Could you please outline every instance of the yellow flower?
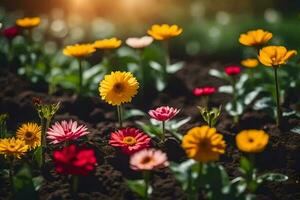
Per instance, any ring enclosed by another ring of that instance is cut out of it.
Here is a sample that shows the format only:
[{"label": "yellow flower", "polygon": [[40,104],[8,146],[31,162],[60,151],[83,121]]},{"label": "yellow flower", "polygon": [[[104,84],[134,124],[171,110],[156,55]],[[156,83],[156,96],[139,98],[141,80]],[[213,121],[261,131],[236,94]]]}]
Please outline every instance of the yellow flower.
[{"label": "yellow flower", "polygon": [[239,38],[239,42],[244,45],[247,46],[260,46],[266,44],[272,37],[273,36],[271,32],[265,31],[261,29],[257,29],[257,30],[248,31],[246,34],[241,34]]},{"label": "yellow flower", "polygon": [[129,72],[125,72],[115,71],[117,72],[113,72],[109,75],[106,75],[104,78],[100,83],[99,91],[102,98],[102,100],[104,100],[108,103],[114,106],[119,105],[123,103],[130,102],[132,99],[137,93],[138,87],[139,89],[139,84],[134,76]]},{"label": "yellow flower", "polygon": [[245,67],[249,68],[253,68],[257,67],[259,63],[257,59],[253,58],[247,58],[249,59],[245,59],[241,61],[241,64]]},{"label": "yellow flower", "polygon": [[33,149],[41,145],[41,128],[38,124],[34,123],[23,123],[19,128],[16,133],[16,137],[19,139],[24,140],[27,146],[28,144],[29,148],[29,149]]},{"label": "yellow flower", "polygon": [[146,32],[154,38],[154,39],[159,40],[164,40],[180,35],[182,33],[182,29],[180,28],[176,25],[171,25],[171,26],[167,24],[160,25],[154,24],[156,25],[152,25],[151,29],[150,29]]},{"label": "yellow flower", "polygon": [[182,145],[183,149],[185,150],[188,157],[198,161],[200,162],[204,162],[217,161],[219,158],[220,154],[224,154],[226,145],[225,140],[224,142],[223,137],[221,134],[217,133],[215,128],[211,128],[208,126],[200,126],[202,127],[197,127],[190,129],[184,137],[183,136]]},{"label": "yellow flower", "polygon": [[32,28],[38,26],[40,24],[41,20],[39,17],[34,17],[30,18],[26,17],[27,18],[18,19],[16,20],[16,24],[20,27],[25,28],[29,28],[27,29]]},{"label": "yellow flower", "polygon": [[115,38],[106,39],[98,40],[93,43],[95,44],[93,44],[96,49],[114,49],[120,47],[122,43],[122,41],[114,37]]},{"label": "yellow flower", "polygon": [[268,143],[269,137],[263,130],[243,130],[245,131],[241,131],[236,137],[236,144],[239,150],[249,153],[257,153],[263,151],[265,147]]},{"label": "yellow flower", "polygon": [[71,45],[64,48],[63,50],[63,54],[67,56],[79,58],[85,57],[91,55],[92,53],[96,51],[92,44],[74,44],[76,45]]},{"label": "yellow flower", "polygon": [[6,156],[4,157],[11,156],[18,158],[22,158],[20,157],[25,154],[28,150],[28,145],[26,145],[24,140],[17,139],[15,138],[6,138],[4,139],[0,139],[0,154],[4,154]]},{"label": "yellow flower", "polygon": [[266,66],[277,67],[280,65],[285,64],[288,60],[290,58],[296,55],[297,55],[297,51],[293,50],[289,50],[289,51],[283,46],[268,46],[261,49],[258,56],[259,61]]}]

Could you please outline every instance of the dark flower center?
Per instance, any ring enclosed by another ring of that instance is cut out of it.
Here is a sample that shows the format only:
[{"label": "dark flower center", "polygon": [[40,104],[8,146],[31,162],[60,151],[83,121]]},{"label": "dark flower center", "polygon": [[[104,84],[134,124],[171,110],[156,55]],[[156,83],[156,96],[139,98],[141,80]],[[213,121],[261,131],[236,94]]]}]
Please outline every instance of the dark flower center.
[{"label": "dark flower center", "polygon": [[117,83],[113,86],[113,90],[117,93],[121,93],[123,91],[124,87],[122,83]]},{"label": "dark flower center", "polygon": [[33,134],[32,132],[26,132],[25,135],[25,139],[28,140],[32,139],[34,135]]},{"label": "dark flower center", "polygon": [[143,159],[141,162],[142,164],[146,164],[152,161],[152,158],[148,156],[147,156],[144,158]]}]

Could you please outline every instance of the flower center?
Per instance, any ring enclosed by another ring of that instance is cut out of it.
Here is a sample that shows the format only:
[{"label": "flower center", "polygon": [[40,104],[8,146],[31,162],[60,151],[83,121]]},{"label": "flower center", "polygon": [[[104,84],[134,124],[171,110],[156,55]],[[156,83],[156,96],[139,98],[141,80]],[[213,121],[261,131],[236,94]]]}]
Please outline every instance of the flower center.
[{"label": "flower center", "polygon": [[135,145],[137,141],[136,140],[135,138],[131,136],[126,136],[128,137],[124,137],[123,142],[126,144],[132,146],[130,145]]},{"label": "flower center", "polygon": [[34,136],[32,132],[26,132],[24,136],[25,136],[25,140],[29,140],[33,139],[33,135]]},{"label": "flower center", "polygon": [[201,141],[199,144],[199,147],[202,149],[208,149],[210,145],[208,141],[207,140],[203,140],[205,141]]},{"label": "flower center", "polygon": [[248,142],[251,143],[255,142],[254,141],[254,139],[252,138],[248,138]]},{"label": "flower center", "polygon": [[141,164],[148,164],[148,163],[152,162],[153,159],[151,157],[147,156],[146,157],[142,159]]},{"label": "flower center", "polygon": [[14,149],[15,147],[15,145],[9,145],[9,149]]},{"label": "flower center", "polygon": [[124,87],[122,83],[117,83],[113,86],[113,90],[117,93],[121,93],[124,89]]}]

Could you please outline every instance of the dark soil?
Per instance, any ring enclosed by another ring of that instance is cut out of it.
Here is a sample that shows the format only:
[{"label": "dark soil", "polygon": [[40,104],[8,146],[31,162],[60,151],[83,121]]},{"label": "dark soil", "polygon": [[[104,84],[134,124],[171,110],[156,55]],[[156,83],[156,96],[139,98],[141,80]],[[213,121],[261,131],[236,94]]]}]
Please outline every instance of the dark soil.
[{"label": "dark soil", "polygon": [[[141,174],[128,168],[128,157],[108,145],[108,139],[111,131],[115,129],[116,121],[114,108],[101,101],[99,97],[80,97],[60,92],[55,95],[48,96],[44,84],[32,85],[25,79],[5,70],[1,70],[0,83],[0,113],[9,113],[8,128],[13,132],[22,122],[33,121],[39,122],[38,116],[32,105],[32,97],[40,97],[49,102],[61,101],[62,106],[55,118],[54,121],[73,118],[88,125],[91,132],[85,144],[95,149],[97,153],[98,163],[94,174],[80,179],[78,199],[124,200],[140,199],[126,186],[125,179],[141,178]],[[295,200],[300,199],[300,135],[287,131],[293,127],[300,124],[300,119],[294,118],[286,119],[285,126],[286,131],[281,131],[276,128],[272,119],[262,112],[256,112],[249,107],[242,117],[238,127],[234,127],[230,117],[224,111],[217,126],[218,131],[223,133],[228,144],[227,151],[220,161],[225,167],[231,177],[239,175],[237,168],[241,154],[235,146],[235,135],[239,130],[251,128],[263,129],[270,134],[270,143],[265,151],[255,157],[259,173],[272,171],[286,174],[289,178],[287,182],[267,184],[259,189],[257,199],[262,200]],[[144,111],[160,105],[170,105],[181,109],[180,117],[192,116],[192,120],[181,128],[182,135],[190,128],[199,125],[204,124],[196,108],[197,98],[193,97],[191,92],[194,87],[207,85],[220,86],[223,82],[207,75],[209,68],[223,68],[220,63],[201,65],[191,63],[171,78],[170,84],[166,91],[156,95],[150,95],[142,101],[137,97],[134,104],[127,107],[136,107]],[[40,199],[58,200],[67,199],[73,199],[69,191],[69,183],[66,177],[56,174],[52,162],[52,150],[59,147],[54,147],[48,153],[47,169],[43,173],[45,180],[39,193]],[[154,172],[151,181],[154,191],[151,199],[163,200],[186,199],[185,194],[169,169],[164,169]],[[177,162],[185,160],[185,155],[178,141],[169,136],[166,146],[166,151],[170,160]],[[10,195],[7,180],[0,179],[0,199],[8,199]],[[229,95],[215,94],[212,100],[212,105],[224,104],[231,99]],[[134,121],[127,121],[125,125],[134,126]],[[291,104],[290,107],[298,107]]]}]

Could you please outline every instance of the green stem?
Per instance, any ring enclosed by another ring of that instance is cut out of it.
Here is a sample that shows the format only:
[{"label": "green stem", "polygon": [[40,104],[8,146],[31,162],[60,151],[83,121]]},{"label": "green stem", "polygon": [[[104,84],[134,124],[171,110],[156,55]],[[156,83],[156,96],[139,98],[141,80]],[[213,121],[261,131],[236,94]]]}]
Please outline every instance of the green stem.
[{"label": "green stem", "polygon": [[145,184],[144,199],[147,200],[149,199],[148,194],[149,182],[150,176],[150,172],[148,171],[144,171],[143,174]]},{"label": "green stem", "polygon": [[118,117],[119,127],[120,128],[124,127],[123,126],[123,117],[122,104],[121,104],[117,106]]},{"label": "green stem", "polygon": [[14,196],[14,187],[13,174],[14,162],[14,158],[12,157],[9,158],[10,161],[9,166],[10,164],[9,169],[9,179],[11,188],[12,196]]},{"label": "green stem", "polygon": [[162,142],[165,142],[165,121],[162,121]]},{"label": "green stem", "polygon": [[276,96],[277,112],[277,119],[276,121],[277,127],[280,127],[281,123],[281,119],[282,115],[280,107],[280,94],[279,87],[278,78],[277,67],[273,67],[274,69],[274,75],[276,91]]},{"label": "green stem", "polygon": [[170,56],[169,49],[169,45],[168,41],[166,41],[164,42],[165,52],[165,65],[163,69],[163,76],[166,81],[167,78],[167,68],[170,64]]},{"label": "green stem", "polygon": [[[237,97],[237,92],[236,83],[236,79],[233,75],[232,80],[233,96],[233,108],[236,113],[237,111],[238,106]],[[234,124],[238,124],[239,122],[239,116],[237,115],[236,114],[233,118]]]},{"label": "green stem", "polygon": [[78,91],[80,95],[82,88],[82,63],[81,59],[78,59],[79,69],[79,75],[78,73],[79,77],[79,80]]},{"label": "green stem", "polygon": [[41,119],[41,128],[42,126],[41,133],[41,139],[42,137],[41,141],[42,155],[41,167],[42,169],[45,164],[45,155],[47,147],[46,138],[46,132],[50,124],[51,119],[47,119],[43,117]]}]

